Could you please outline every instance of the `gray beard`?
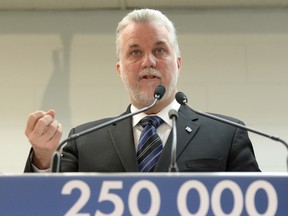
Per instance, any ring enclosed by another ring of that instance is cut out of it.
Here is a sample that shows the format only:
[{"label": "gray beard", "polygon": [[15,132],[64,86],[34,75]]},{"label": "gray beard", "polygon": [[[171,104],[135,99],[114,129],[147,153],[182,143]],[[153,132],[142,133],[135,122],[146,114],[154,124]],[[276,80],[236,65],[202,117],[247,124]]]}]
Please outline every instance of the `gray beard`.
[{"label": "gray beard", "polygon": [[[141,92],[137,86],[134,88],[128,85],[126,77],[125,78],[125,74],[122,78],[122,80],[128,91],[131,99],[139,104],[141,104],[143,107],[151,105],[155,99],[154,96],[154,91],[148,96]],[[176,86],[176,84],[178,79],[178,75],[175,71],[176,74],[174,78],[173,79],[172,83],[170,83],[166,90],[166,92],[161,100],[165,100],[166,98],[173,97],[172,94]],[[153,70],[149,69],[145,71],[144,70],[140,72],[138,76],[140,80],[140,78],[142,73],[148,73],[148,71],[152,74],[156,75],[160,77],[161,77],[161,73],[154,69]],[[151,84],[150,88],[154,88]]]},{"label": "gray beard", "polygon": [[134,88],[128,87],[126,84],[126,88],[127,87],[130,94],[130,96],[132,99],[132,100],[137,102],[138,103],[143,105],[144,106],[148,106],[153,103],[154,99],[155,99],[153,93],[151,94],[153,95],[148,96],[146,95],[142,92],[138,90],[132,89]]}]

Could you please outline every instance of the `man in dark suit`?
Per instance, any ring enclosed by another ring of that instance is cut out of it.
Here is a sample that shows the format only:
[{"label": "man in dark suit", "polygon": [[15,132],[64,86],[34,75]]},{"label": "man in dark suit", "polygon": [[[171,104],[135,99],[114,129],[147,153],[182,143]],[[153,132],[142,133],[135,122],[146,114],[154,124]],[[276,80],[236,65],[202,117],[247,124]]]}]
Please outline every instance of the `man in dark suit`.
[{"label": "man in dark suit", "polygon": [[[158,101],[154,107],[145,112],[88,134],[70,142],[64,147],[62,156],[61,171],[66,172],[138,172],[141,168],[140,164],[147,160],[152,165],[143,165],[144,167],[151,166],[147,171],[164,172],[168,171],[170,160],[172,140],[172,123],[168,115],[169,110],[173,109],[178,111],[179,115],[177,126],[178,143],[177,150],[177,162],[180,172],[207,171],[260,171],[255,158],[252,145],[245,131],[198,115],[185,105],[180,106],[174,98],[177,91],[177,80],[181,69],[182,61],[179,49],[174,25],[167,17],[157,10],[144,9],[131,12],[119,23],[116,33],[116,40],[118,61],[116,65],[117,71],[129,93],[131,104],[124,114],[136,111],[151,104],[154,100],[154,90],[159,85],[165,86],[166,92],[162,99]],[[47,112],[39,111],[30,114],[27,122],[26,135],[33,146],[25,168],[25,172],[42,171],[49,171],[51,156],[57,147],[62,135],[62,128],[55,118],[55,111],[51,110]],[[71,134],[79,132],[112,119],[103,119],[81,125],[71,130]],[[147,131],[142,119],[147,116],[157,116],[157,120],[152,120],[153,123],[158,122],[158,126],[151,126]],[[229,117],[223,117],[236,122],[242,123]],[[151,136],[145,140],[145,136],[151,132]],[[140,152],[142,147],[145,146],[145,150]],[[143,160],[139,161],[142,156]]]}]

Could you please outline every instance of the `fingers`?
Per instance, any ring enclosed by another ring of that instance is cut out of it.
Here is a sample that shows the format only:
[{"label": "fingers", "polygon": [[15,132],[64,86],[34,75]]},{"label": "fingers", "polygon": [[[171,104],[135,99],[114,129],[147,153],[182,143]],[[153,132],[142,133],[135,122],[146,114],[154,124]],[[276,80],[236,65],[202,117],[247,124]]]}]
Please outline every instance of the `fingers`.
[{"label": "fingers", "polygon": [[49,109],[51,110],[48,110],[46,114],[49,115],[54,119],[56,114],[55,110]]},{"label": "fingers", "polygon": [[47,126],[45,131],[40,135],[40,132],[37,136],[35,132],[31,137],[30,141],[33,147],[36,152],[43,151],[48,153],[49,152],[51,153],[55,151],[58,146],[59,143],[62,135],[62,127],[60,123],[59,124],[57,120],[54,120],[52,123]]},{"label": "fingers", "polygon": [[[61,137],[62,133],[62,127],[56,119],[54,119],[55,115],[55,111],[54,110],[50,110],[47,112],[41,111],[37,111],[33,113],[30,114],[28,118],[26,127],[25,132],[26,135],[33,147],[50,148],[55,148],[55,145],[57,145],[56,141],[60,142],[59,141]],[[48,143],[53,139],[54,143]]]},{"label": "fingers", "polygon": [[[57,120],[53,120],[48,126],[46,126],[44,131],[40,130],[39,129],[40,136],[43,136],[44,140],[45,138],[44,142],[47,142],[51,140],[55,135],[59,128],[58,128],[60,125]],[[38,126],[41,128],[42,128],[42,126]]]},{"label": "fingers", "polygon": [[[45,124],[46,125],[52,122],[50,121],[55,118],[55,111],[53,110],[48,110],[47,112],[41,111],[37,111],[33,113],[30,114],[27,120],[25,132],[26,136],[27,136],[35,130],[35,126],[37,130],[42,129],[44,131]],[[41,118],[46,117],[43,119]],[[39,125],[37,125],[38,123],[39,122]],[[38,121],[40,120],[40,122]]]},{"label": "fingers", "polygon": [[30,114],[27,120],[25,132],[26,136],[27,136],[34,130],[35,126],[39,119],[43,117],[44,115],[45,117],[46,112],[42,111],[37,111],[35,112]]},{"label": "fingers", "polygon": [[52,116],[48,115],[44,115],[43,117],[39,119],[35,125],[34,130],[33,128],[32,134],[39,137],[46,133],[46,131],[52,128],[52,129],[57,126],[58,122],[58,121],[53,119]]},{"label": "fingers", "polygon": [[56,129],[54,134],[50,140],[52,143],[57,143],[57,147],[59,143],[62,136],[62,126],[59,122],[57,128],[58,129]]}]

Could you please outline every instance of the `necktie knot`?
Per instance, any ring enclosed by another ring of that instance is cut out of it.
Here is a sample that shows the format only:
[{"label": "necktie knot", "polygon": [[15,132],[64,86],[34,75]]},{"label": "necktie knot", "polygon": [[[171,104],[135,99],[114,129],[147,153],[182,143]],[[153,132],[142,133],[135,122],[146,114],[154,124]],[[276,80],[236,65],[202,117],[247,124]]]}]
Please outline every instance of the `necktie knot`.
[{"label": "necktie knot", "polygon": [[156,129],[164,122],[163,119],[157,116],[147,116],[143,118],[142,118],[139,123],[140,123],[140,124],[143,128],[148,124],[149,124],[155,127]]}]

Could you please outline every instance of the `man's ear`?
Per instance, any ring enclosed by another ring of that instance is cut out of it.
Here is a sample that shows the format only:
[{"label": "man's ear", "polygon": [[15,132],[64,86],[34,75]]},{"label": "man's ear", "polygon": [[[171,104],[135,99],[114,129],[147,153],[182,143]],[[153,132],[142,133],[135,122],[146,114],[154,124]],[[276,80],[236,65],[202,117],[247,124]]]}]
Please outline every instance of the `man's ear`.
[{"label": "man's ear", "polygon": [[182,58],[183,57],[179,56],[177,58],[177,63],[178,71],[180,72],[182,64]]}]

